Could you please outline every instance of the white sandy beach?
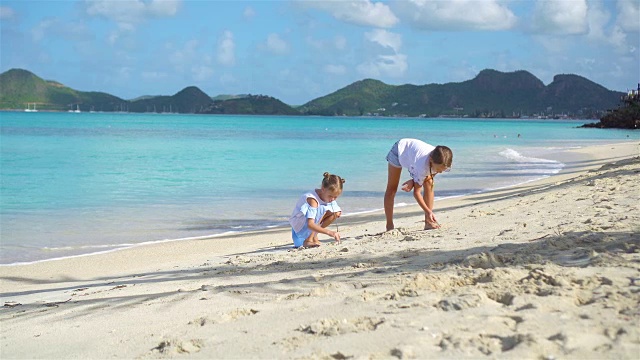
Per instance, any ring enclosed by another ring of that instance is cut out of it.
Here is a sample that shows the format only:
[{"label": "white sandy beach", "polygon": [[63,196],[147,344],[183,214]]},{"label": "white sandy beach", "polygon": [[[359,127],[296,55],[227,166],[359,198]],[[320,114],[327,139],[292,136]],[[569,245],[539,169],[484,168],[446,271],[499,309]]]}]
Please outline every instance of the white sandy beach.
[{"label": "white sandy beach", "polygon": [[458,359],[462,358],[559,359],[638,359],[640,351],[640,147],[636,142],[582,148],[565,155],[567,167],[558,175],[516,187],[436,202],[436,215],[443,226],[440,230],[422,231],[422,212],[416,205],[397,209],[395,230],[385,233],[383,212],[341,218],[338,225],[345,241],[337,246],[324,237],[322,248],[291,251],[290,229],[282,228],[227,237],[153,244],[109,253],[23,265],[0,267],[0,358],[83,358],[330,359]]}]

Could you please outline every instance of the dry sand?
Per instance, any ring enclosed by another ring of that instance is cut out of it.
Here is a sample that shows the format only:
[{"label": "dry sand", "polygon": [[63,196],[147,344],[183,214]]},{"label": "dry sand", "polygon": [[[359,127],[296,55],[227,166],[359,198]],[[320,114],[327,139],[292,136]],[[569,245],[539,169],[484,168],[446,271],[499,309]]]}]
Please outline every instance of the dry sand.
[{"label": "dry sand", "polygon": [[396,230],[384,233],[383,213],[341,218],[340,229],[345,239],[341,245],[333,245],[326,237],[319,249],[290,250],[289,229],[278,229],[229,237],[155,244],[105,254],[0,268],[0,358],[132,358],[391,359],[395,358],[636,359],[640,356],[640,162],[638,142],[582,148],[566,155],[567,169],[557,176],[512,188],[437,202],[437,215],[443,226],[440,230],[421,231],[423,215],[415,205],[397,210]]}]

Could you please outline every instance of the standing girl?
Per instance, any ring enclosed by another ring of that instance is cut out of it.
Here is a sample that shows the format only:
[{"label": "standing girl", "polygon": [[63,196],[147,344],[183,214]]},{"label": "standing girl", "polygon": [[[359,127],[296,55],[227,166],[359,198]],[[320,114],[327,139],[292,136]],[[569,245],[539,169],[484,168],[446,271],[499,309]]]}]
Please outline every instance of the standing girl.
[{"label": "standing girl", "polygon": [[[388,180],[384,198],[384,206],[387,230],[394,229],[393,217],[394,201],[403,168],[407,168],[412,178],[403,184],[402,189],[407,192],[412,190],[415,200],[425,213],[425,230],[438,228],[440,227],[433,212],[434,204],[434,175],[450,170],[453,156],[450,148],[439,145],[435,147],[419,140],[406,138],[397,141],[387,155],[388,167]],[[421,191],[424,186],[424,192]]]},{"label": "standing girl", "polygon": [[292,227],[292,238],[294,243],[294,247],[317,247],[321,245],[318,239],[318,233],[322,233],[334,238],[336,243],[340,243],[340,233],[326,229],[331,223],[341,216],[341,210],[336,201],[341,194],[345,180],[338,176],[324,172],[321,188],[310,191],[302,195],[296,204],[289,221]]}]

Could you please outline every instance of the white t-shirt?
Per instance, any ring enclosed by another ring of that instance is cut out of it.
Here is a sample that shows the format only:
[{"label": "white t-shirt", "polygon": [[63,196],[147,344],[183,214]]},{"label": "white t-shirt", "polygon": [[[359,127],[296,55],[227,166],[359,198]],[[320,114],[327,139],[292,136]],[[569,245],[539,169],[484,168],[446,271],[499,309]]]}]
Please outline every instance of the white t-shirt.
[{"label": "white t-shirt", "polygon": [[420,140],[407,138],[399,140],[398,145],[398,149],[399,161],[402,167],[407,168],[414,182],[422,186],[425,178],[429,175],[429,162],[430,156],[435,147]]}]

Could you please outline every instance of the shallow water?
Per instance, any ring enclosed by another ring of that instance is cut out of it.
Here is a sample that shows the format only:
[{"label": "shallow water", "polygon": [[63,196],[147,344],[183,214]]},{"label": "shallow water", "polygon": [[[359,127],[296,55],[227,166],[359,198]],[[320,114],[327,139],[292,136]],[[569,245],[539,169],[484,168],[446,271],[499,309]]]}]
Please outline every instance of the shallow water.
[{"label": "shallow water", "polygon": [[[346,215],[382,208],[382,197],[386,183],[386,153],[396,140],[403,137],[414,137],[435,145],[447,145],[454,150],[453,171],[437,176],[436,197],[454,196],[508,186],[555,174],[564,167],[556,155],[567,149],[589,145],[639,139],[634,131],[575,128],[587,121],[309,117],[179,115],[175,114],[41,113],[0,113],[1,174],[2,178],[0,264],[33,261],[114,249],[152,241],[203,236],[284,225],[300,193],[318,186],[325,171],[338,174],[347,179],[343,196],[338,200]],[[410,194],[399,193],[397,203],[414,203]]]}]

